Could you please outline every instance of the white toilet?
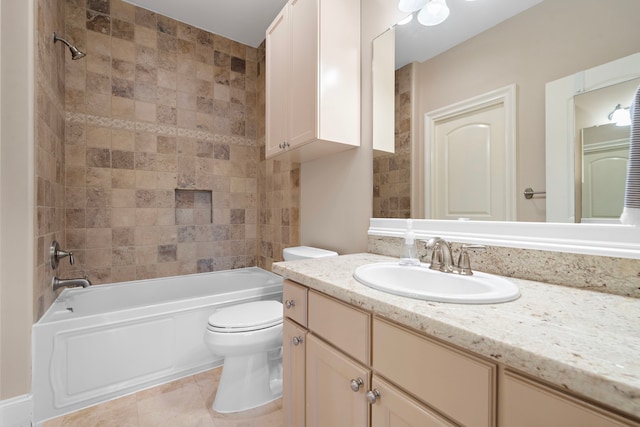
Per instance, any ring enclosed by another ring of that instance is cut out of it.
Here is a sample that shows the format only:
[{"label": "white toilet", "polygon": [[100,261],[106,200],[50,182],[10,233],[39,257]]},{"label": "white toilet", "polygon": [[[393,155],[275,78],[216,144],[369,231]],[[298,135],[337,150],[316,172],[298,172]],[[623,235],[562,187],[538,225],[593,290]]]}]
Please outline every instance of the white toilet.
[{"label": "white toilet", "polygon": [[209,317],[204,339],[205,343],[214,354],[224,357],[224,365],[213,405],[213,410],[220,413],[238,412],[254,408],[270,402],[280,397],[282,392],[281,353],[283,308],[279,301],[269,300],[244,303],[220,309]]},{"label": "white toilet", "polygon": [[[210,315],[204,337],[204,341],[213,354],[224,357],[223,369],[214,401],[212,406],[214,411],[221,413],[239,412],[258,407],[279,398],[282,393],[282,337],[283,307],[279,301],[268,300],[249,302],[223,308]],[[336,256],[337,253],[316,248],[302,246],[283,249],[284,260]]]}]

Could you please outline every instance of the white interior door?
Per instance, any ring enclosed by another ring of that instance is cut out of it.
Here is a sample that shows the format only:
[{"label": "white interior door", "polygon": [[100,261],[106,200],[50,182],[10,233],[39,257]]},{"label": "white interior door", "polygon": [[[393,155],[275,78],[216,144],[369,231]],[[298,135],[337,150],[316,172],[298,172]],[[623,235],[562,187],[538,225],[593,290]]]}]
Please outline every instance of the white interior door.
[{"label": "white interior door", "polygon": [[585,150],[583,157],[582,214],[582,218],[596,218],[601,219],[612,218],[616,219],[620,217],[623,209],[629,151],[628,145],[623,148],[608,148],[590,151]]},{"label": "white interior door", "polygon": [[504,104],[499,103],[451,117],[435,123],[434,158],[433,202],[436,219],[452,219],[467,218],[475,220],[507,220],[506,204],[505,135],[505,119]]}]

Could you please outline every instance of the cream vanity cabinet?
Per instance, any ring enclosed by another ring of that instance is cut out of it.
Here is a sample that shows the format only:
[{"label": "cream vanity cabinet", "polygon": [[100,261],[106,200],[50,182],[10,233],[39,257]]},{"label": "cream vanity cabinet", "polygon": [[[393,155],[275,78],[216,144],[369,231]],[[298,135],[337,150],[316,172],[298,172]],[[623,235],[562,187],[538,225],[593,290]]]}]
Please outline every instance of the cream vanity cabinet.
[{"label": "cream vanity cabinet", "polygon": [[352,148],[360,145],[360,0],[290,0],[275,19],[266,32],[266,126],[265,157],[269,158],[277,156],[300,162]]},{"label": "cream vanity cabinet", "polygon": [[507,367],[446,344],[286,279],[284,286],[283,399],[286,426],[291,427],[400,427],[448,427],[457,426],[480,427],[600,427],[640,426],[637,422],[516,372]]},{"label": "cream vanity cabinet", "polygon": [[[394,378],[384,378],[377,373],[371,358],[375,353],[376,343],[372,345],[371,338],[376,339],[375,328],[379,322],[392,328],[398,328],[379,319],[372,320],[371,314],[290,281],[285,281],[283,297],[284,302],[283,375],[284,379],[283,400],[286,426],[293,427],[341,427],[384,427],[406,426],[435,427],[452,426],[456,425],[407,393],[391,382]],[[424,367],[425,362],[418,353],[419,364],[389,369],[390,377],[402,372],[403,378],[416,376]],[[384,335],[386,328],[382,333],[379,346],[393,346],[401,344]],[[393,347],[380,351],[381,354],[405,354],[405,349]],[[438,383],[432,382],[432,386],[427,388],[438,388]],[[447,363],[438,370],[448,369]],[[468,380],[463,385],[468,389]],[[461,397],[459,392],[454,399]]]}]

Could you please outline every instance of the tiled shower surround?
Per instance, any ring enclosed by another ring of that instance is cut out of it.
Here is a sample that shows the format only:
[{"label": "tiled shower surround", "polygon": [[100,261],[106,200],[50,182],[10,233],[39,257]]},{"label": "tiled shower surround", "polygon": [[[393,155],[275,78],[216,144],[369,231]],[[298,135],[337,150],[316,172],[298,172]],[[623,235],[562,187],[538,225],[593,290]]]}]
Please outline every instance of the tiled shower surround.
[{"label": "tiled shower surround", "polygon": [[[65,58],[64,88],[64,155],[58,162],[63,183],[64,231],[54,234],[64,249],[73,251],[77,262],[71,267],[64,259],[59,277],[77,277],[87,274],[93,284],[117,282],[259,265],[268,269],[272,261],[281,259],[282,246],[298,244],[299,164],[264,159],[264,46],[253,48],[118,0],[55,0],[64,5],[64,29],[56,30],[88,55],[74,62],[58,43],[54,52]],[[35,295],[37,320],[55,296],[48,287],[47,250],[49,235],[39,240],[38,269],[45,285]]]}]

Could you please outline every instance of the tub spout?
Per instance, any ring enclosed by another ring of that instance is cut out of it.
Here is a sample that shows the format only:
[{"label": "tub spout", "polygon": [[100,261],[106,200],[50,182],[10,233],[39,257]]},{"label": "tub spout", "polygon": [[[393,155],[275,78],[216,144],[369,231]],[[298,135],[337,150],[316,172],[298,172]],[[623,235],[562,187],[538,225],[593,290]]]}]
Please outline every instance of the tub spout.
[{"label": "tub spout", "polygon": [[81,286],[84,288],[91,286],[91,282],[89,280],[87,276],[83,278],[61,279],[54,277],[52,279],[52,287],[54,291],[62,287],[72,287]]}]

